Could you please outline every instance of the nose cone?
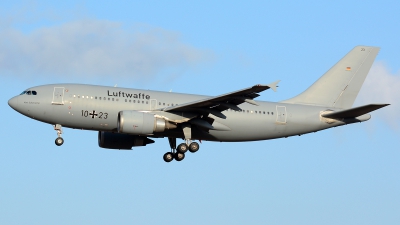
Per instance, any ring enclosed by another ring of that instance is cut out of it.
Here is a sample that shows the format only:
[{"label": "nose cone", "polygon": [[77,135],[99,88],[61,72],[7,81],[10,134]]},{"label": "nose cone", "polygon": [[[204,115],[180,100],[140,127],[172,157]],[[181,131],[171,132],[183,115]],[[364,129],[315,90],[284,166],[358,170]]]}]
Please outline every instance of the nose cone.
[{"label": "nose cone", "polygon": [[19,102],[18,100],[18,96],[11,98],[8,102],[9,106],[15,110],[18,111],[17,109],[18,107]]}]

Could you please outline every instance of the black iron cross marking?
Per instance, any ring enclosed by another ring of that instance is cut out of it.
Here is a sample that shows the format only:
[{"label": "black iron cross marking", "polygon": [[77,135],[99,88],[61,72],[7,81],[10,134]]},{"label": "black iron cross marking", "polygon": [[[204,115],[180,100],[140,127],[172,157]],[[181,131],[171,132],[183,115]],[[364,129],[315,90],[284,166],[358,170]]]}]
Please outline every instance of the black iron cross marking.
[{"label": "black iron cross marking", "polygon": [[96,113],[96,112],[94,110],[89,114],[93,119],[99,115],[97,114]]}]

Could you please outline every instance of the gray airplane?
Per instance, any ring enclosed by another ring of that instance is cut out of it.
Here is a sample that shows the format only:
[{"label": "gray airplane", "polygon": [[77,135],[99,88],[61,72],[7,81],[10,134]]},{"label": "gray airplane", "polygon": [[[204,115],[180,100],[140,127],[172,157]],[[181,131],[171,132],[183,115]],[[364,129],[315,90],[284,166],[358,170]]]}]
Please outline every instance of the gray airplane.
[{"label": "gray airplane", "polygon": [[[260,92],[270,89],[276,91],[278,81],[265,85],[258,85],[214,97],[206,96],[145,90],[78,84],[57,84],[38,86],[27,89],[17,96],[10,99],[8,103],[13,109],[26,116],[39,121],[52,124],[57,132],[56,145],[60,146],[65,142],[61,136],[63,127],[98,131],[98,143],[100,147],[111,149],[129,149],[139,146],[145,146],[154,142],[151,138],[159,138],[168,137],[171,150],[162,156],[166,162],[183,160],[188,149],[192,153],[199,151],[199,144],[193,140],[235,142],[265,140],[299,135],[348,124],[367,121],[371,117],[368,113],[390,104],[372,104],[351,108],[379,50],[377,47],[357,46],[352,50],[304,92],[290,99],[279,102],[255,101]],[[185,141],[176,147],[176,138],[181,138]]]}]

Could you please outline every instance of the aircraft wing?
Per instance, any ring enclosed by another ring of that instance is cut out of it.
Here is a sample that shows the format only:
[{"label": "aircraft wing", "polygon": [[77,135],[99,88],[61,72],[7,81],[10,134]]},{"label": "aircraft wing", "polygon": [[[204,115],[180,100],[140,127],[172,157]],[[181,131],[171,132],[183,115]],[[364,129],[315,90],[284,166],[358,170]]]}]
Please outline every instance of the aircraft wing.
[{"label": "aircraft wing", "polygon": [[167,112],[174,111],[189,111],[206,113],[210,113],[216,116],[222,118],[226,118],[221,112],[229,108],[236,110],[241,110],[237,105],[241,104],[246,102],[250,104],[257,105],[257,104],[253,99],[261,95],[257,94],[270,88],[276,92],[277,84],[281,81],[279,80],[267,85],[256,85],[251,87],[221,95],[182,104],[164,108],[162,110]]}]

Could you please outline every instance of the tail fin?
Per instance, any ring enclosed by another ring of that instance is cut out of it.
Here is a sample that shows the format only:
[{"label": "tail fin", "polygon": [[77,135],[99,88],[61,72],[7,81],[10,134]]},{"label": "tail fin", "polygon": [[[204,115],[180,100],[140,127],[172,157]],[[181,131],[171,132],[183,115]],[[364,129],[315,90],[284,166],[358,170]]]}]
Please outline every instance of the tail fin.
[{"label": "tail fin", "polygon": [[286,103],[292,103],[327,106],[341,108],[350,108],[353,104],[370,69],[379,51],[379,47],[357,46],[353,49],[304,92],[293,98],[283,101]]}]

